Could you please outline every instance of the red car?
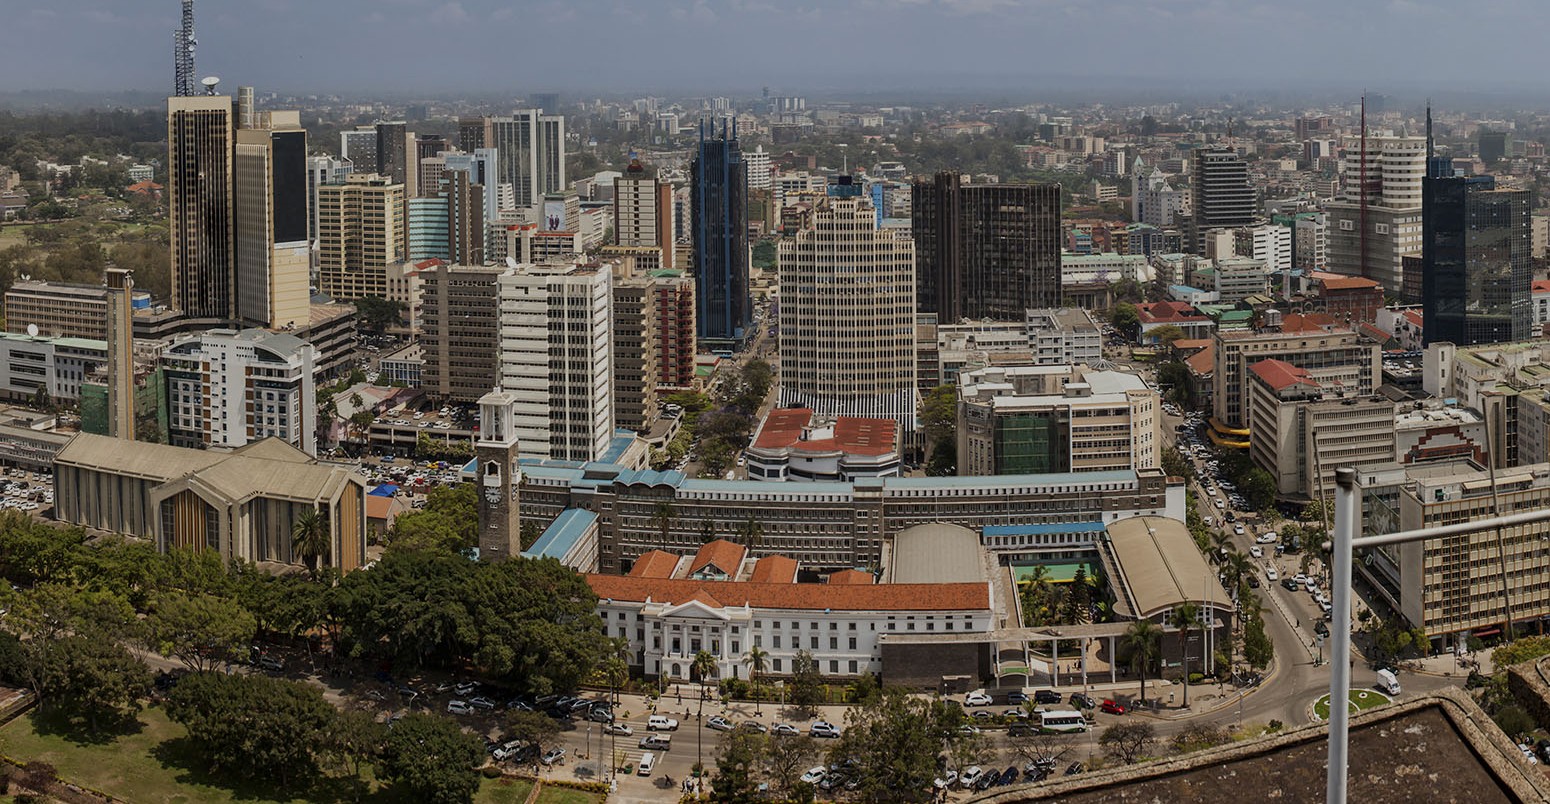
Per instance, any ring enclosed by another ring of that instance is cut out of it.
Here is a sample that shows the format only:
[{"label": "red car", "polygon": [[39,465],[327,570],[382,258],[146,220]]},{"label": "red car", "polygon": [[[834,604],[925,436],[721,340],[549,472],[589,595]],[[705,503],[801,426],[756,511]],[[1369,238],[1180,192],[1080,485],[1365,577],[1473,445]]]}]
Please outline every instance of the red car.
[{"label": "red car", "polygon": [[1127,712],[1124,706],[1111,699],[1105,699],[1100,703],[1099,708],[1104,713],[1119,715],[1123,715]]}]

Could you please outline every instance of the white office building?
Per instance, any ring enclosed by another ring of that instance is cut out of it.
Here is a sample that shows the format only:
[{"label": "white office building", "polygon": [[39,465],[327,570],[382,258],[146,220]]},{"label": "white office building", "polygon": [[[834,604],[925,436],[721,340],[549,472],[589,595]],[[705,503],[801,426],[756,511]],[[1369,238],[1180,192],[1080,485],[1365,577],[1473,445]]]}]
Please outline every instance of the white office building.
[{"label": "white office building", "polygon": [[160,356],[159,363],[164,377],[169,441],[174,446],[198,448],[237,448],[271,436],[287,442],[310,455],[316,456],[314,369],[317,349],[293,335],[258,329],[212,330],[176,339]]}]

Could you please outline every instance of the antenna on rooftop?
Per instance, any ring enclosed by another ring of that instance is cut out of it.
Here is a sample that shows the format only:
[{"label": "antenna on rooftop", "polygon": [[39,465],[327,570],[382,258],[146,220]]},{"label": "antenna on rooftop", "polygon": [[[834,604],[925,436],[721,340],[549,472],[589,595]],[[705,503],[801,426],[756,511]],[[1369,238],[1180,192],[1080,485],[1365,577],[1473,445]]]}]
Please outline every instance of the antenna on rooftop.
[{"label": "antenna on rooftop", "polygon": [[174,40],[175,96],[186,97],[195,95],[194,81],[195,69],[195,48],[197,43],[194,32],[194,0],[182,0],[182,10],[181,27],[174,32]]},{"label": "antenna on rooftop", "polygon": [[201,84],[205,88],[204,95],[218,95],[217,89],[220,79],[215,76],[210,76],[201,80]]}]

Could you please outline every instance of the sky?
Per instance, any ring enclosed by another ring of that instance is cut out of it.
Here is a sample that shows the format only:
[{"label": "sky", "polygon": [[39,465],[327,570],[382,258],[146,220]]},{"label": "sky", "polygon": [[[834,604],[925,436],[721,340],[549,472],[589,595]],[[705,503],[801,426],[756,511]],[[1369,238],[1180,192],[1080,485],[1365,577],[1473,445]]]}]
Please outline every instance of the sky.
[{"label": "sky", "polygon": [[[1131,86],[1159,94],[1228,90],[1532,91],[1550,66],[1550,49],[1543,45],[1550,4],[1536,0],[862,0],[197,0],[198,73],[284,93],[337,92],[503,94],[541,92],[747,94],[768,85],[775,94],[865,90],[1024,88],[1033,96],[1042,89]],[[0,90],[168,91],[172,83],[171,42],[180,13],[179,0],[0,0]]]}]

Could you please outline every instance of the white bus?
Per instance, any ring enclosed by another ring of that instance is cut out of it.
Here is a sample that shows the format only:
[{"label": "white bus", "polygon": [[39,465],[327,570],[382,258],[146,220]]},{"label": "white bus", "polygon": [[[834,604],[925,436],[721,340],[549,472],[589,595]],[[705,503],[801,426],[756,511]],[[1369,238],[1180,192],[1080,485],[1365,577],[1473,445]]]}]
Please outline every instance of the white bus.
[{"label": "white bus", "polygon": [[1047,733],[1058,733],[1085,732],[1088,728],[1087,722],[1081,713],[1073,710],[1060,710],[1058,711],[1045,711],[1040,714],[1040,730]]}]

